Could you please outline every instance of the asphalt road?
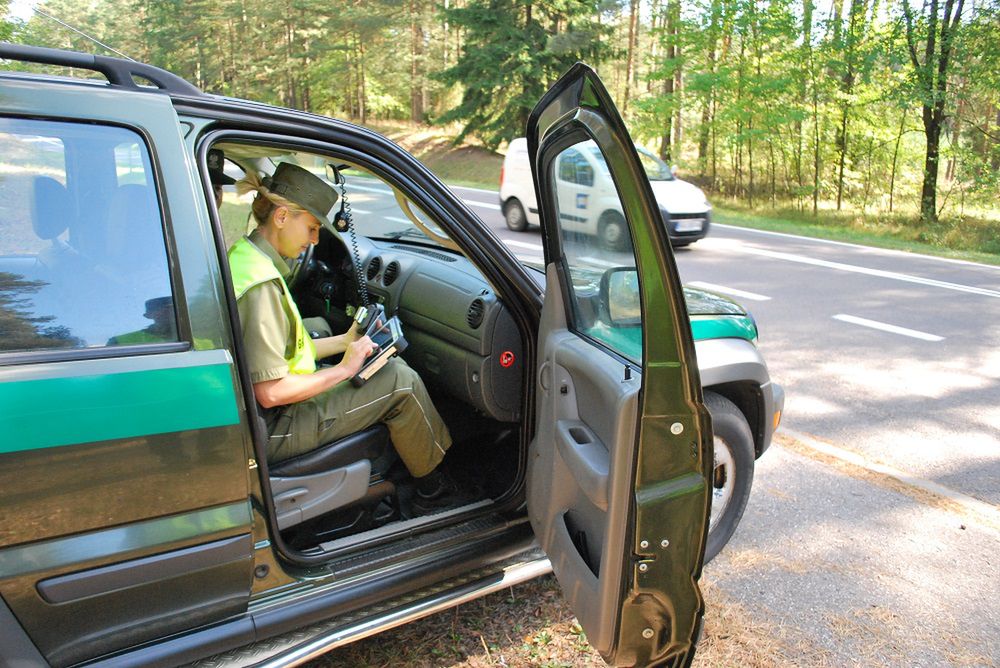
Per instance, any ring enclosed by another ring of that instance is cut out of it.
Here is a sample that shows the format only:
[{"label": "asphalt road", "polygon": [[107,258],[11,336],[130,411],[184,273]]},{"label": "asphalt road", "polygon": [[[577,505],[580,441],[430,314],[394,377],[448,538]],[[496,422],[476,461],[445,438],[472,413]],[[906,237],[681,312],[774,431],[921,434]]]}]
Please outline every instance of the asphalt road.
[{"label": "asphalt road", "polygon": [[[1000,657],[1000,268],[717,225],[707,238],[675,254],[683,281],[729,294],[752,310],[762,334],[760,344],[773,378],[786,388],[786,411],[776,445],[758,462],[754,489],[745,518],[731,543],[705,571],[726,594],[779,634],[797,665],[994,666]],[[542,249],[537,229],[515,234],[505,228],[495,192],[454,189],[521,257],[539,258]]]},{"label": "asphalt road", "polygon": [[[707,238],[675,253],[683,282],[728,294],[751,310],[761,330],[760,344],[774,379],[787,388],[784,428],[794,434],[809,436],[854,452],[870,460],[997,506],[1000,501],[1000,268],[745,229],[716,225]],[[521,233],[509,232],[504,224],[494,192],[454,188],[517,254],[531,258],[542,257],[538,228]]]}]

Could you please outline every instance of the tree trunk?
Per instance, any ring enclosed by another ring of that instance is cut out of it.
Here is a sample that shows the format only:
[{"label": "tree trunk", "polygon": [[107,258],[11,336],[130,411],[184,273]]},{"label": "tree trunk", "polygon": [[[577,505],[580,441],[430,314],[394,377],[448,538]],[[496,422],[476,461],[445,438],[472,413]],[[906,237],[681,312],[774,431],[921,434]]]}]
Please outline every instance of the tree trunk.
[{"label": "tree trunk", "polygon": [[[679,28],[679,0],[669,0],[667,6],[667,19],[665,29],[668,41],[668,45],[665,56],[668,61],[674,63],[677,56],[677,36]],[[664,120],[664,126],[661,137],[659,156],[665,161],[670,162],[674,159],[673,132],[673,110],[671,110]],[[664,96],[674,104],[676,92],[675,83],[675,77],[673,73],[664,78]]]},{"label": "tree trunk", "polygon": [[900,126],[895,145],[892,162],[889,193],[890,197],[889,204],[889,212],[892,213],[894,205],[894,187],[897,169],[899,149],[905,126],[906,114],[905,109],[901,114]]},{"label": "tree trunk", "polygon": [[[808,83],[811,75],[812,49],[811,36],[813,5],[812,0],[803,0],[803,15],[802,32],[803,38],[801,60],[804,66],[799,72],[800,78],[800,99],[805,110],[808,91]],[[795,120],[795,132],[797,139],[795,162],[796,179],[800,192],[803,187],[804,128],[801,120]]]},{"label": "tree trunk", "polygon": [[[964,0],[946,0],[943,16],[940,21],[940,34],[938,34],[938,0],[930,0],[927,37],[924,50],[924,60],[922,64],[917,56],[913,17],[908,0],[903,0],[903,7],[907,42],[910,58],[917,75],[918,88],[922,101],[922,118],[926,139],[926,148],[920,205],[921,217],[924,221],[937,222],[936,194],[939,165],[940,135],[945,116],[948,68],[953,40],[960,24]],[[940,39],[940,49],[936,46]]]},{"label": "tree trunk", "polygon": [[937,222],[936,200],[937,180],[939,169],[939,150],[941,126],[940,121],[932,111],[929,113],[925,113],[924,124],[926,139],[926,148],[921,195],[921,218],[926,221]]},{"label": "tree trunk", "polygon": [[423,54],[423,29],[421,23],[421,17],[420,8],[415,0],[410,0],[409,5],[411,37],[410,60],[410,90],[411,104],[410,117],[412,122],[418,123],[423,121],[425,112],[424,103],[424,86],[421,62]]},{"label": "tree trunk", "polygon": [[820,144],[820,130],[819,95],[816,84],[815,79],[813,79],[813,94],[812,98],[813,114],[813,189],[812,197],[813,203],[812,209],[813,217],[818,216],[818,204],[820,185],[821,159]]},{"label": "tree trunk", "polygon": [[630,94],[634,72],[635,53],[639,8],[639,0],[630,0],[630,7],[625,76],[622,109],[623,115],[627,112],[630,100]]},{"label": "tree trunk", "polygon": [[997,130],[996,139],[994,139],[993,144],[992,156],[990,162],[991,167],[993,171],[1000,171],[1000,105],[998,105],[996,112],[996,124]]},{"label": "tree trunk", "polygon": [[848,118],[849,112],[848,105],[845,103],[842,113],[840,128],[838,132],[836,144],[839,152],[838,163],[837,197],[836,206],[837,212],[842,209],[845,164],[846,160]]}]

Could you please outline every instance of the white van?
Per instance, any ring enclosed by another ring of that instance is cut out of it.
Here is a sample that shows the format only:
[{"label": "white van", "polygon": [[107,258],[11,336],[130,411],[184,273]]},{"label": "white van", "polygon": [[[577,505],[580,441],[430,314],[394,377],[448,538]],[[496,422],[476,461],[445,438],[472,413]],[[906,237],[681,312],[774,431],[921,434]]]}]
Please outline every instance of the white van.
[{"label": "white van", "polygon": [[[605,247],[619,251],[626,243],[626,227],[621,211],[620,200],[601,152],[592,141],[561,153],[556,166],[561,216],[566,229],[573,225],[577,232],[599,236]],[[650,182],[673,246],[685,246],[706,236],[709,230],[711,206],[701,189],[674,176],[668,166],[654,154],[637,145],[636,150]],[[514,231],[523,231],[530,225],[540,223],[528,156],[527,140],[522,137],[511,141],[501,170],[500,199],[507,226]]]}]

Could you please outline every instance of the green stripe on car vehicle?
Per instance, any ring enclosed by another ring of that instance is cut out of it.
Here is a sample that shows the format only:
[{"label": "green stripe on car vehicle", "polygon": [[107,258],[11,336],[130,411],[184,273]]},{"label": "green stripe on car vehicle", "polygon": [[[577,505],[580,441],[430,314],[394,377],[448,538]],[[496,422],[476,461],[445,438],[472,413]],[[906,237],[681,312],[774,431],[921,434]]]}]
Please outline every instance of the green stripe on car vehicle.
[{"label": "green stripe on car vehicle", "polygon": [[0,382],[0,423],[7,424],[7,432],[0,445],[0,453],[5,453],[230,425],[239,422],[230,364],[209,364],[78,376]]},{"label": "green stripe on car vehicle", "polygon": [[[755,324],[749,316],[741,315],[712,315],[702,316],[694,315],[689,318],[695,342],[709,339],[740,338],[755,344],[758,334]],[[641,328],[632,326],[626,327],[611,327],[599,325],[586,330],[585,334],[604,343],[639,364],[642,353]]]}]

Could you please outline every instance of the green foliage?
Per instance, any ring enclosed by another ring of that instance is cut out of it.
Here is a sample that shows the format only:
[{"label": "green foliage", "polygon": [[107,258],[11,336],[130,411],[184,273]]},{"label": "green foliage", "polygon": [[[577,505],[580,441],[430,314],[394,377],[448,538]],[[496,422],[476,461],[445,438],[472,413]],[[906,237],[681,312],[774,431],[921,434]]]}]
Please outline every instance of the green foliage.
[{"label": "green foliage", "polygon": [[[206,91],[294,107],[364,122],[461,123],[460,139],[475,136],[492,149],[523,133],[527,117],[545,89],[579,59],[596,67],[621,107],[635,137],[655,150],[666,148],[684,176],[698,181],[714,193],[754,206],[790,201],[807,214],[830,207],[871,216],[920,209],[928,138],[922,107],[940,102],[940,172],[935,184],[935,214],[966,221],[966,212],[995,208],[1000,191],[1000,0],[968,0],[955,30],[943,97],[933,82],[937,70],[924,52],[931,25],[929,6],[910,0],[910,22],[902,0],[838,0],[832,5],[803,0],[640,0],[630,58],[631,1],[607,0],[347,0],[336,4],[311,0],[47,0],[38,7],[128,56],[170,69]],[[22,25],[0,24],[0,34],[20,42],[107,54],[108,50],[50,20],[37,15]],[[464,162],[441,156],[441,163],[455,162],[454,172],[464,172]]]},{"label": "green foliage", "polygon": [[490,149],[523,134],[530,111],[551,84],[577,60],[599,62],[610,53],[610,47],[600,39],[607,32],[596,20],[599,2],[567,0],[470,0],[466,6],[449,9],[446,13],[449,22],[464,29],[465,43],[456,64],[437,74],[435,78],[449,85],[463,85],[462,101],[439,118],[442,123],[460,121],[465,124],[459,139],[469,134],[478,135]]}]

